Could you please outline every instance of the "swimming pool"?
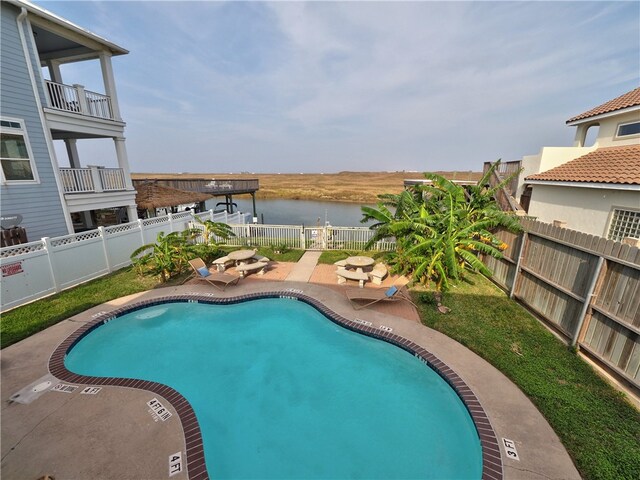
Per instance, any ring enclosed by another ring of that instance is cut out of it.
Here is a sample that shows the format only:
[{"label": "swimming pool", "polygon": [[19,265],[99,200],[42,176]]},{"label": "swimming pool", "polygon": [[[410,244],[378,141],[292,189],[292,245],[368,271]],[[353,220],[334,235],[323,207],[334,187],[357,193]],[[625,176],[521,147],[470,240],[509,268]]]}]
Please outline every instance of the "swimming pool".
[{"label": "swimming pool", "polygon": [[476,427],[460,397],[442,378],[420,360],[395,346],[348,330],[332,322],[315,308],[291,299],[267,298],[248,302],[212,306],[200,303],[163,303],[124,314],[93,330],[88,336],[84,332],[67,344],[66,368],[78,374],[105,377],[137,378],[168,385],[183,394],[194,408],[202,433],[208,471],[213,478],[480,478],[483,470],[482,451]]}]

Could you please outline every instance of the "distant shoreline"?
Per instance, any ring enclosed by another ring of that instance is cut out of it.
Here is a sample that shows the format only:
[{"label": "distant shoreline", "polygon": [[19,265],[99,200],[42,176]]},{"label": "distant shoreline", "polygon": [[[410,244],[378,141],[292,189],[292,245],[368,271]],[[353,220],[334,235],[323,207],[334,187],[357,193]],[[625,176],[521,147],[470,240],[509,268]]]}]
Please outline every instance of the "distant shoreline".
[{"label": "distant shoreline", "polygon": [[[391,193],[399,193],[404,189],[404,179],[418,179],[423,178],[423,174],[419,172],[339,172],[341,173],[314,174],[268,174],[176,173],[132,173],[133,180],[157,180],[170,178],[225,179],[258,179],[261,187],[255,196],[259,199],[283,199],[362,203],[376,203],[380,194]],[[481,172],[440,172],[434,172],[451,179],[478,181],[482,176]]]}]

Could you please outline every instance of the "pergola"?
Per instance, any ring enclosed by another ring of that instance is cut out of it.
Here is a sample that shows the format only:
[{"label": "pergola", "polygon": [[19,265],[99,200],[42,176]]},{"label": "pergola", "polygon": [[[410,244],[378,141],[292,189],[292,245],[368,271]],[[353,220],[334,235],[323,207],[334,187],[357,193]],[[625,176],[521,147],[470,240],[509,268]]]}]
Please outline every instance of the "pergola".
[{"label": "pergola", "polygon": [[155,216],[155,209],[160,208],[168,208],[186,204],[201,203],[212,197],[211,195],[197,192],[180,190],[170,187],[159,185],[154,182],[146,182],[144,183],[138,183],[135,187],[137,192],[136,197],[136,203],[139,209],[153,211]]}]

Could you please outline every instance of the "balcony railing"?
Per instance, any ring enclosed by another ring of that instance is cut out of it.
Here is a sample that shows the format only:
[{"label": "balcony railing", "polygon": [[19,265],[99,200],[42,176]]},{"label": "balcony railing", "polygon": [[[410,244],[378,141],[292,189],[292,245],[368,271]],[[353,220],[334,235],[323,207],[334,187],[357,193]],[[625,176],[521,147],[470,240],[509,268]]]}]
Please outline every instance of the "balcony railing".
[{"label": "balcony railing", "polygon": [[105,95],[85,90],[82,85],[73,85],[73,86],[57,83],[49,80],[45,80],[47,94],[48,106],[53,109],[76,113],[83,115],[106,119],[115,120],[111,103],[111,98]]},{"label": "balcony railing", "polygon": [[122,168],[105,168],[92,167],[88,168],[59,168],[64,193],[92,193],[127,190],[127,187],[124,172]]}]

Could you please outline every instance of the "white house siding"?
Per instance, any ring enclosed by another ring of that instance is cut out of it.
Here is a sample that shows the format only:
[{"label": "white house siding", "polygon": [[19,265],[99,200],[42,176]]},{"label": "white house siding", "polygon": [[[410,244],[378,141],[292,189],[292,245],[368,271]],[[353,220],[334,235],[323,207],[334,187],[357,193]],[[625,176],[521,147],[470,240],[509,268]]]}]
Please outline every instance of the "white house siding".
[{"label": "white house siding", "polygon": [[[39,114],[16,21],[19,9],[2,2],[0,21],[0,59],[2,66],[0,70],[0,116],[10,117],[22,120],[26,128],[40,184],[3,184],[0,189],[0,206],[2,214],[19,214],[23,216],[22,226],[26,228],[29,240],[36,240],[45,236],[60,236],[68,233],[63,208],[54,175],[53,165],[49,155],[44,129]],[[39,67],[34,72],[38,76]]]},{"label": "white house siding", "polygon": [[617,207],[636,209],[640,209],[640,191],[632,191],[556,186],[536,184],[533,189],[529,211],[529,215],[536,217],[542,222],[551,223],[555,220],[566,222],[566,228],[576,230],[594,235],[606,237],[608,229],[612,208]]}]

